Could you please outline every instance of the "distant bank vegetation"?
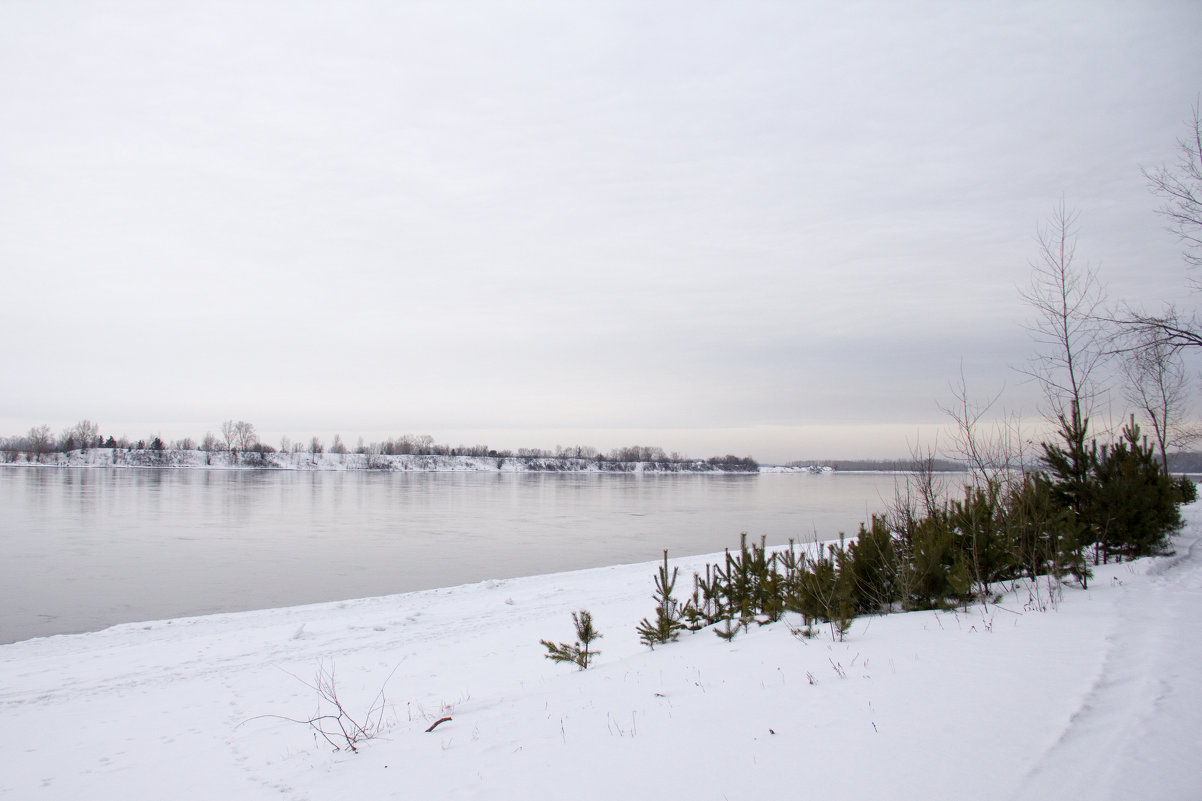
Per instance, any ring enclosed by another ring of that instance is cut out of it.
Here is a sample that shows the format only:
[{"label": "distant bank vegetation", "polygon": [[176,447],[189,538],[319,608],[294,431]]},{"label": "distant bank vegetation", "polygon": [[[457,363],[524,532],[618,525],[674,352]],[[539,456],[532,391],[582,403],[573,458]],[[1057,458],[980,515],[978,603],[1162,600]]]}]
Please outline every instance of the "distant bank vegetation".
[{"label": "distant bank vegetation", "polygon": [[157,435],[139,440],[102,434],[99,424],[84,419],[55,435],[49,425],[34,426],[23,436],[0,437],[0,462],[11,464],[33,464],[71,466],[222,467],[294,469],[469,470],[640,472],[758,472],[759,464],[753,457],[729,455],[697,459],[651,446],[628,446],[604,452],[588,445],[558,446],[554,449],[527,448],[497,449],[482,444],[449,446],[435,442],[431,435],[405,435],[367,444],[361,436],[353,449],[337,434],[328,445],[317,435],[304,442],[282,437],[278,448],[263,442],[250,422],[229,420],[220,425],[220,434],[208,432],[198,441],[189,437],[168,441]]},{"label": "distant bank vegetation", "polygon": [[[970,471],[971,465],[965,461],[937,458],[925,459],[877,460],[862,459],[856,460],[802,460],[790,462],[788,466],[803,469],[829,468],[834,471],[851,472],[886,472],[909,473],[924,472],[947,473],[962,473]],[[1181,474],[1202,474],[1202,452],[1184,451],[1166,453],[1167,472]]]},{"label": "distant bank vegetation", "polygon": [[828,467],[836,471],[893,472],[913,472],[919,469],[932,470],[936,472],[964,472],[967,468],[965,463],[949,459],[936,458],[931,460],[903,459],[886,460],[862,459],[802,460],[790,462],[788,466],[807,469]]}]

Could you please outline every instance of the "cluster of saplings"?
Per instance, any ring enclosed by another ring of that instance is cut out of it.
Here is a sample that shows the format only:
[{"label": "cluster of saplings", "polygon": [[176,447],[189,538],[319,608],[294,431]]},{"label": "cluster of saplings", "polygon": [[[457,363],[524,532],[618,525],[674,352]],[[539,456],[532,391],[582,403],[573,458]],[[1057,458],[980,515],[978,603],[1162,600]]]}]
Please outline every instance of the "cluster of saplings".
[{"label": "cluster of saplings", "polygon": [[[920,514],[903,507],[891,517],[876,516],[849,542],[788,547],[773,551],[742,536],[739,549],[694,575],[692,592],[682,601],[675,596],[678,568],[669,569],[667,552],[655,578],[656,613],[637,624],[640,641],[652,648],[675,640],[681,631],[713,627],[718,636],[730,639],[753,624],[777,622],[789,611],[802,617],[797,633],[808,638],[827,625],[833,639],[842,639],[857,616],[909,610],[947,609],[995,599],[999,587],[1024,579],[1074,579],[1087,588],[1092,564],[1166,553],[1173,533],[1183,525],[1179,505],[1195,501],[1198,488],[1187,476],[1174,480],[1155,457],[1133,420],[1116,443],[1100,447],[1084,443],[1084,426],[1067,427],[1062,444],[1044,444],[1045,470],[985,479],[965,487],[962,497],[934,504]],[[578,639],[575,644],[543,642],[549,658],[586,667],[596,653],[589,644],[599,637],[587,612],[573,614]]]},{"label": "cluster of saplings", "polygon": [[962,497],[935,505],[921,514],[906,511],[892,519],[875,515],[853,540],[806,549],[794,546],[770,553],[763,542],[749,545],[744,534],[738,551],[693,577],[693,593],[682,602],[673,597],[678,569],[668,570],[667,553],[655,579],[657,611],[638,625],[640,640],[651,647],[674,640],[680,631],[715,626],[717,635],[729,639],[753,623],[775,622],[788,611],[802,616],[802,634],[812,635],[817,625],[829,625],[833,637],[841,639],[856,616],[903,610],[944,609],[976,602],[987,603],[1000,586],[1023,579],[1072,577],[1087,588],[1091,564],[1168,552],[1170,536],[1181,527],[1180,505],[1196,500],[1196,484],[1186,477],[1174,480],[1162,466],[1132,420],[1116,443],[1100,447],[1079,437],[1044,446],[1046,469],[1002,479],[994,477],[966,487]]}]

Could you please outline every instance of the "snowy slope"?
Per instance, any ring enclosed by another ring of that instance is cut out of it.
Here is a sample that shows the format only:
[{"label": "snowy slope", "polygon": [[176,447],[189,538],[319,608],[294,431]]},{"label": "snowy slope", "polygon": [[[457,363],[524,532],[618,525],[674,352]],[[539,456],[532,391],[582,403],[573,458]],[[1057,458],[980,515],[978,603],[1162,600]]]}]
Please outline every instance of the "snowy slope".
[{"label": "snowy slope", "polygon": [[[329,799],[348,794],[370,798],[592,799],[913,798],[942,799],[1119,798],[1198,799],[1202,793],[1202,564],[1202,509],[1187,509],[1190,526],[1177,540],[1177,556],[1100,568],[1087,591],[1067,587],[1058,605],[1041,612],[1028,588],[1018,588],[999,606],[956,613],[914,613],[857,620],[846,642],[796,640],[782,624],[756,629],[727,643],[704,631],[652,652],[638,644],[634,624],[652,612],[652,564],[483,583],[385,598],[121,626],[93,634],[54,637],[0,646],[0,797],[28,799],[231,798]],[[318,709],[316,694],[306,684],[322,666],[334,671],[344,706],[357,714],[384,688],[386,730],[355,753],[333,750],[305,726],[266,715],[306,718]],[[571,640],[570,611],[589,607],[604,637],[597,666],[582,672],[546,660],[538,639]],[[443,715],[453,718],[428,734],[424,730]],[[681,559],[682,573],[703,563]]]}]

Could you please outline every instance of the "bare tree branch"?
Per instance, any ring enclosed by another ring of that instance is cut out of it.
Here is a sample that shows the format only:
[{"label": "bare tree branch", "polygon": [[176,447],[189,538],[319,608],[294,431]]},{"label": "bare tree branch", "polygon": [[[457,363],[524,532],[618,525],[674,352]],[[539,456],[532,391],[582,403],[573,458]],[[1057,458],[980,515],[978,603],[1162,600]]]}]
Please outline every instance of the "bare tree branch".
[{"label": "bare tree branch", "polygon": [[1152,191],[1164,200],[1164,205],[1157,211],[1169,221],[1169,229],[1179,237],[1184,247],[1183,255],[1187,263],[1193,266],[1202,266],[1202,104],[1195,102],[1189,133],[1178,140],[1178,160],[1175,170],[1164,166],[1143,173]]},{"label": "bare tree branch", "polygon": [[951,436],[951,445],[946,454],[967,464],[974,488],[982,489],[993,483],[1003,487],[1013,487],[1021,478],[1025,464],[1024,446],[1017,417],[1005,412],[991,422],[987,422],[991,412],[1004,392],[1004,388],[986,401],[974,401],[970,397],[962,367],[959,384],[950,386],[954,402],[947,406],[940,404],[940,409],[952,420],[956,427]]},{"label": "bare tree branch", "polygon": [[1183,425],[1188,398],[1186,370],[1179,351],[1162,342],[1156,329],[1144,328],[1137,333],[1145,337],[1142,347],[1133,347],[1125,352],[1122,367],[1126,381],[1125,394],[1127,400],[1145,413],[1151,422],[1153,432],[1161,457],[1162,466],[1168,471],[1167,448],[1182,446],[1192,439],[1194,432]]},{"label": "bare tree branch", "polygon": [[1107,341],[1109,353],[1122,355],[1150,347],[1164,348],[1176,354],[1186,348],[1202,347],[1202,321],[1199,321],[1196,314],[1186,317],[1170,303],[1160,315],[1153,315],[1129,308],[1107,314],[1098,318],[1100,322],[1112,326],[1112,332]]},{"label": "bare tree branch", "polygon": [[932,517],[943,503],[946,493],[945,482],[938,477],[935,468],[936,457],[939,452],[938,437],[935,443],[924,448],[918,444],[910,446],[911,466],[904,475],[904,481],[895,483],[894,498],[887,511],[887,516],[891,529],[901,533],[905,541],[910,542],[915,535],[918,521],[925,517]]},{"label": "bare tree branch", "polygon": [[1076,243],[1075,231],[1076,217],[1061,200],[1046,225],[1038,231],[1039,256],[1031,264],[1033,274],[1030,288],[1019,293],[1035,312],[1035,319],[1028,327],[1033,339],[1044,351],[1031,358],[1026,373],[1040,383],[1048,406],[1044,413],[1051,419],[1064,419],[1079,422],[1089,417],[1098,394],[1093,378],[1106,356],[1103,327],[1100,322],[1104,299],[1103,289],[1094,271],[1080,268],[1074,263]]}]

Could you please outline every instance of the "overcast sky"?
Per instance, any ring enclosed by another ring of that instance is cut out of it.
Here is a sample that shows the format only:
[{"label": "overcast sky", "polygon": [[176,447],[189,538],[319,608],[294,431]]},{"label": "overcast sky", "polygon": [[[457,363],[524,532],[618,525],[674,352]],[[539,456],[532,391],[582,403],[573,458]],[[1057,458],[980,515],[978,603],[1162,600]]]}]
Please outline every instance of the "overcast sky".
[{"label": "overcast sky", "polygon": [[0,383],[0,435],[94,419],[105,433],[199,437],[229,418],[252,421],[266,439],[428,433],[441,442],[520,446],[652,444],[698,456],[731,452],[771,462],[803,457],[901,455],[940,415],[962,365],[974,392],[1005,391],[1008,407],[1034,416],[1038,395],[1015,371],[1032,352],[1017,287],[1027,284],[1037,228],[1061,199],[1080,214],[1078,262],[1096,267],[1116,300],[1191,303],[1179,246],[1156,215],[1140,169],[1170,162],[1202,86],[1202,3],[1183,2],[507,2],[9,2],[0,3]]}]

